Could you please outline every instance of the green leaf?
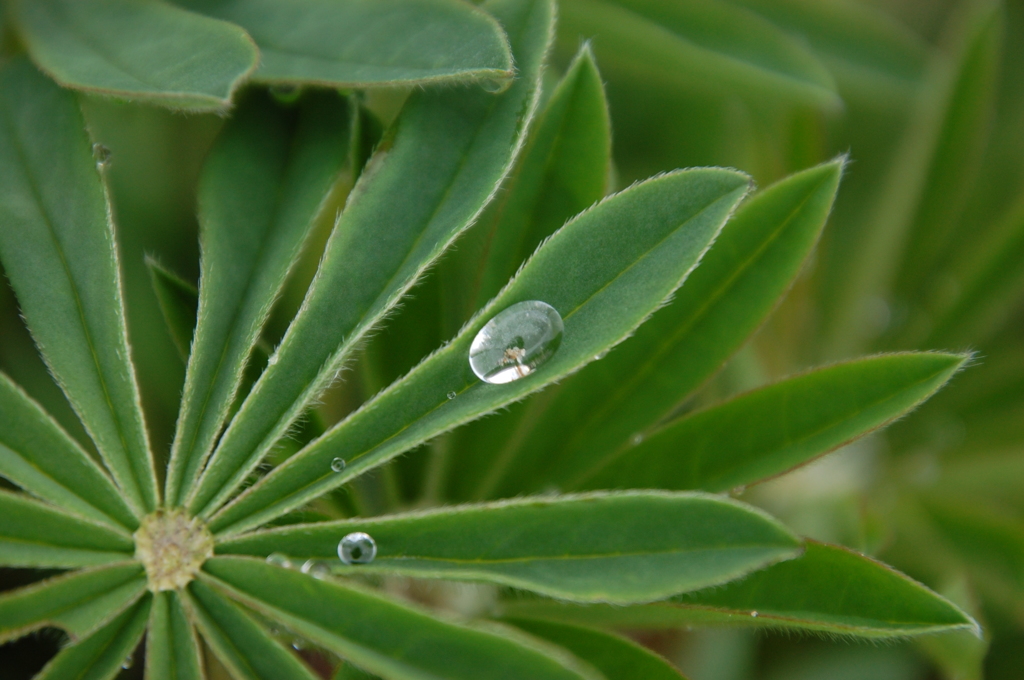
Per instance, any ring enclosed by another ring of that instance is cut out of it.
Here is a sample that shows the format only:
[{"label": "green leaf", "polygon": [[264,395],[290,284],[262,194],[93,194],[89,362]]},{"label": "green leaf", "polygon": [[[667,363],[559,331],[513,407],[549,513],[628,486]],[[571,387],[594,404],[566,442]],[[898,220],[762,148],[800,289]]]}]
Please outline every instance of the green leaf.
[{"label": "green leaf", "polygon": [[677,409],[686,397],[726,361],[761,324],[793,282],[821,233],[835,197],[845,160],[840,159],[796,174],[754,195],[739,208],[701,263],[667,306],[656,312],[626,343],[568,380],[550,400],[538,399],[514,410],[515,423],[491,425],[492,433],[483,432],[474,449],[477,461],[465,457],[459,462],[473,472],[462,483],[472,498],[497,497],[542,490],[546,484],[560,484],[615,451],[623,449]]},{"label": "green leaf", "polygon": [[25,496],[0,490],[0,517],[4,517],[0,529],[0,564],[7,566],[36,567],[82,567],[129,560],[134,550],[134,544],[127,532],[117,533],[103,526],[80,520]]},{"label": "green leaf", "polygon": [[109,205],[85,129],[85,125],[73,95],[58,88],[24,60],[16,60],[0,71],[0,168],[5,179],[0,188],[0,256],[29,328],[51,371],[84,424],[132,509],[140,515],[155,508],[158,502],[157,484],[128,344],[117,251]]},{"label": "green leaf", "polygon": [[507,41],[499,24],[483,10],[455,0],[393,0],[384,4],[375,0],[220,0],[179,0],[180,5],[242,26],[253,38],[260,49],[260,65],[252,77],[259,82],[362,88],[384,85],[426,83],[440,80],[484,78],[503,81],[512,77],[512,62]]},{"label": "green leaf", "polygon": [[202,261],[198,319],[173,446],[166,490],[168,504],[182,503],[181,486],[191,488],[224,425],[230,407],[242,381],[246,363],[273,305],[321,214],[331,206],[332,189],[349,162],[347,101],[334,92],[311,92],[290,109],[280,108],[266,92],[254,92],[241,104],[205,163],[198,190]]},{"label": "green leaf", "polygon": [[810,50],[765,19],[745,9],[720,0],[708,0],[698,3],[669,3],[651,0],[566,0],[560,4],[560,43],[577,45],[579,38],[595,38],[601,63],[621,76],[653,80],[667,87],[697,87],[717,92],[738,92],[746,96],[778,98],[834,108],[840,104],[831,75]]},{"label": "green leaf", "polygon": [[299,572],[271,566],[260,560],[232,557],[215,557],[206,563],[203,578],[253,609],[278,621],[293,632],[373,673],[395,680],[425,680],[432,678],[479,680],[489,678],[545,680],[591,678],[555,656],[543,646],[530,647],[499,633],[440,620],[412,608],[350,586],[315,579]]},{"label": "green leaf", "polygon": [[34,680],[109,680],[134,663],[132,655],[144,635],[152,598],[148,597],[123,613],[85,639],[65,648],[36,676]]},{"label": "green leaf", "polygon": [[494,0],[485,6],[501,20],[512,37],[520,76],[505,93],[497,96],[474,89],[425,90],[413,93],[355,187],[328,243],[316,279],[276,353],[277,362],[266,370],[226,431],[188,507],[205,515],[213,512],[258,463],[301,413],[335,378],[352,352],[450,243],[478,215],[511,165],[537,103],[541,64],[550,39],[554,11],[549,0]]},{"label": "green leaf", "polygon": [[136,529],[139,524],[111,480],[80,446],[34,401],[4,374],[0,372],[0,474],[26,491],[71,513],[118,528]]},{"label": "green leaf", "polygon": [[147,635],[145,678],[149,680],[204,680],[203,663],[200,653],[199,641],[194,627],[187,617],[178,594],[173,592],[159,592],[154,594]]},{"label": "green leaf", "polygon": [[223,110],[229,106],[232,92],[257,64],[258,52],[252,41],[242,29],[229,23],[201,16],[158,0],[14,0],[10,10],[33,60],[49,75],[66,87],[186,110]]},{"label": "green leaf", "polygon": [[[261,524],[450,429],[521,398],[574,371],[625,338],[680,285],[699,260],[749,186],[745,174],[714,168],[669,173],[632,187],[579,216],[548,239],[501,294],[492,300],[456,337],[412,371],[234,501],[210,523],[215,531],[236,531]],[[467,357],[474,337],[496,312],[528,299],[544,301],[558,311],[565,325],[560,347],[547,362],[526,377],[500,386],[482,382],[471,371]],[[344,471],[334,473],[330,464],[336,456],[348,462]]]},{"label": "green leaf", "polygon": [[895,420],[920,404],[941,387],[970,359],[970,355],[931,353],[905,353],[869,357],[807,372],[680,418],[658,430],[638,444],[616,451],[566,483],[569,488],[660,488],[723,491],[773,477],[831,451]]},{"label": "green leaf", "polygon": [[187,363],[189,357],[198,314],[199,298],[197,288],[161,264],[154,258],[147,256],[146,263],[150,276],[153,289],[172,340],[183,361]]},{"label": "green leaf", "polygon": [[[778,560],[791,558],[800,551],[800,540],[768,516],[736,502],[716,496],[646,492],[629,492],[549,498],[536,498],[436,510],[364,520],[357,519],[273,529],[219,542],[217,552],[263,556],[278,550],[296,558],[328,560],[336,573],[348,574],[382,572],[422,578],[480,580],[530,590],[566,600],[623,603],[649,601],[727,581]],[[374,537],[378,552],[372,563],[344,567],[337,559],[339,539],[347,534],[362,531]]]},{"label": "green leaf", "polygon": [[0,642],[18,638],[32,631],[48,626],[55,626],[64,630],[74,640],[87,636],[138,599],[147,588],[141,565],[133,562],[82,570],[59,576],[16,590],[3,593],[0,597]]},{"label": "green leaf", "polygon": [[969,629],[980,635],[978,624],[953,604],[910,578],[874,560],[844,548],[808,540],[804,555],[796,559],[779,563],[740,580],[714,589],[678,596],[667,601],[631,607],[564,605],[546,602],[507,603],[504,609],[506,616],[542,617],[588,624],[635,628],[658,628],[698,625],[734,624],[763,627],[796,629],[879,638],[922,634],[957,629]]},{"label": "green leaf", "polygon": [[585,627],[533,619],[506,619],[506,621],[531,634],[550,641],[569,650],[576,656],[592,664],[609,680],[679,680],[684,679],[680,672],[662,657],[626,638]]},{"label": "green leaf", "polygon": [[315,680],[317,676],[294,654],[284,647],[237,605],[201,582],[195,580],[188,588],[185,598],[207,642],[219,659],[231,672],[232,677],[242,680]]}]

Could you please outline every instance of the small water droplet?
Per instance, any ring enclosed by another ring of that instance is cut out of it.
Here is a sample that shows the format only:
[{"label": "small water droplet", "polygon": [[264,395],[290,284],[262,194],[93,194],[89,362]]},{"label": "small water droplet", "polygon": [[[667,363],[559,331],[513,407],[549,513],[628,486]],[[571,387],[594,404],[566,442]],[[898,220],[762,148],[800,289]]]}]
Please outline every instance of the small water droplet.
[{"label": "small water droplet", "polygon": [[346,462],[343,458],[335,457],[331,463],[331,468],[333,472],[340,472],[344,470],[346,466]]},{"label": "small water droplet", "polygon": [[451,391],[447,393],[447,398],[448,400],[452,400],[456,398],[457,394],[455,391]]},{"label": "small water droplet", "polygon": [[128,655],[124,660],[121,665],[121,669],[127,670],[131,668],[134,664],[134,660],[133,655]]},{"label": "small water droplet", "polygon": [[469,360],[472,370],[480,379],[492,384],[503,384],[517,380],[530,374],[553,355],[561,343],[564,327],[559,313],[551,306],[543,302],[533,300],[514,304],[495,316],[483,326],[472,342],[469,354]]},{"label": "small water droplet", "polygon": [[481,88],[486,92],[494,94],[499,94],[507,90],[511,85],[514,79],[510,78],[500,78],[496,79],[489,79],[481,80],[480,83]]},{"label": "small water droplet", "polygon": [[276,552],[267,556],[266,561],[269,565],[285,568],[292,568],[293,564],[286,554]]},{"label": "small water droplet", "polygon": [[278,356],[277,352],[275,352],[269,357],[268,362],[268,366],[272,366],[277,364],[278,362]]},{"label": "small water droplet", "polygon": [[320,560],[310,559],[305,562],[301,568],[302,573],[309,574],[315,578],[322,579],[330,576],[330,566],[326,563]]},{"label": "small water droplet", "polygon": [[274,85],[269,88],[270,93],[274,97],[276,101],[282,104],[291,104],[298,100],[301,93],[301,88],[295,85],[285,84]]},{"label": "small water droplet", "polygon": [[592,360],[597,361],[601,360],[607,356],[608,352],[609,351],[604,351],[594,356]]},{"label": "small water droplet", "polygon": [[295,651],[300,651],[306,649],[306,644],[304,640],[296,637],[292,641],[291,645]]},{"label": "small water droplet", "polygon": [[739,495],[743,494],[746,490],[746,485],[738,485],[730,490],[730,495]]},{"label": "small water droplet", "polygon": [[343,537],[338,546],[338,554],[341,560],[347,565],[358,564],[364,564],[372,562],[376,555],[377,549],[374,539],[369,535],[363,532],[353,532]]},{"label": "small water droplet", "polygon": [[112,154],[109,148],[104,145],[96,142],[92,147],[92,154],[98,169],[104,169],[110,165]]},{"label": "small water droplet", "polygon": [[754,618],[758,617],[758,613],[755,609],[755,611],[751,611],[751,617],[755,617]]},{"label": "small water droplet", "polygon": [[641,444],[644,440],[643,434],[638,433],[633,435],[631,439],[631,443],[635,446]]}]

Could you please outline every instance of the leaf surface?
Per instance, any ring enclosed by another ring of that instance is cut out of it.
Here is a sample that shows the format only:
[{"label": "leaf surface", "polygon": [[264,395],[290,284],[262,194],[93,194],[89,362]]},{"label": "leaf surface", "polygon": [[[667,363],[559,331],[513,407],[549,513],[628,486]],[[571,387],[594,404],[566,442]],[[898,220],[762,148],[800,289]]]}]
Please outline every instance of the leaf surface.
[{"label": "leaf surface", "polygon": [[[731,500],[700,494],[669,494],[653,492],[627,492],[619,494],[592,494],[575,497],[526,499],[362,520],[348,520],[275,529],[221,542],[217,552],[263,556],[279,550],[293,558],[326,560],[336,573],[351,574],[381,572],[423,578],[479,580],[530,590],[566,600],[627,603],[649,601],[727,581],[781,559],[791,558],[800,551],[800,540],[768,516]],[[352,532],[366,532],[376,540],[377,556],[371,563],[346,567],[337,559],[339,539]]]},{"label": "leaf surface", "polygon": [[147,635],[145,675],[148,680],[201,680],[205,678],[199,644],[195,629],[182,606],[179,594],[165,591],[154,594],[150,615]]},{"label": "leaf surface", "polygon": [[493,632],[439,620],[417,610],[339,583],[318,580],[298,572],[268,565],[261,560],[233,557],[215,557],[204,566],[205,580],[259,612],[271,617],[306,639],[333,652],[371,672],[395,680],[424,680],[441,677],[451,680],[514,679],[550,680],[587,678],[540,646],[532,648]]},{"label": "leaf surface", "polygon": [[81,520],[22,495],[0,490],[0,517],[4,518],[0,526],[0,564],[7,566],[34,567],[83,567],[130,560],[135,545],[126,532],[118,533],[104,526]]},{"label": "leaf surface", "polygon": [[879,638],[922,634],[957,629],[969,629],[980,633],[977,623],[957,607],[924,586],[883,564],[844,548],[808,540],[806,552],[800,558],[780,563],[718,588],[678,596],[667,601],[631,607],[564,605],[546,602],[507,603],[504,615],[552,618],[592,625],[603,625],[632,628],[661,628],[694,625],[734,624],[778,628],[789,628]]},{"label": "leaf surface", "polygon": [[[242,495],[211,522],[216,531],[241,529],[258,525],[443,432],[507,404],[573,372],[626,337],[679,286],[700,259],[748,188],[746,175],[716,168],[677,172],[654,178],[608,199],[562,228],[541,247],[504,291],[494,299],[453,339],[404,377]],[[544,301],[558,312],[565,326],[561,344],[548,361],[526,377],[501,385],[484,383],[472,372],[467,358],[474,337],[494,314],[516,303],[532,300]],[[347,466],[341,473],[332,471],[333,458],[345,459]]]},{"label": "leaf surface", "polygon": [[238,26],[190,12],[160,0],[16,0],[12,5],[13,16],[33,60],[52,77],[66,87],[181,109],[197,111],[222,110],[228,108],[233,91],[257,64],[259,53],[249,36]]},{"label": "leaf surface", "polygon": [[486,6],[505,26],[518,59],[519,77],[505,93],[496,96],[476,89],[423,90],[413,94],[360,178],[330,238],[314,283],[276,352],[277,361],[265,371],[225,433],[188,507],[209,515],[248,474],[316,397],[334,380],[351,353],[458,234],[475,219],[510,166],[536,105],[541,64],[550,40],[554,12],[549,0],[494,0]]},{"label": "leaf surface", "polygon": [[315,680],[317,676],[294,654],[284,647],[256,622],[253,617],[222,595],[201,582],[195,580],[188,588],[187,600],[205,639],[219,659],[231,672],[233,677],[243,680]]},{"label": "leaf surface", "polygon": [[311,233],[318,217],[329,206],[332,189],[348,162],[348,113],[345,100],[333,92],[311,92],[290,109],[279,107],[268,93],[252,92],[226,126],[204,165],[198,189],[202,260],[198,318],[168,472],[167,495],[170,504],[182,503],[181,486],[191,487],[221,431],[242,380],[247,361],[273,305]]},{"label": "leaf surface", "polygon": [[313,84],[330,87],[362,88],[385,85],[426,83],[441,80],[483,79],[506,80],[512,76],[512,62],[508,44],[500,25],[484,11],[457,0],[348,0],[341,2],[322,0],[178,0],[180,4],[213,17],[240,25],[252,36],[260,50],[260,65],[253,75],[255,81],[284,84]]},{"label": "leaf surface", "polygon": [[59,89],[22,58],[7,65],[0,74],[0,167],[5,178],[0,188],[0,256],[29,328],[50,369],[82,421],[133,511],[140,515],[157,507],[159,493],[128,342],[117,251],[109,205],[74,94]]},{"label": "leaf surface", "polygon": [[578,657],[592,664],[609,680],[679,680],[683,678],[680,672],[662,657],[628,639],[602,631],[575,625],[532,619],[506,619],[506,621],[527,632],[564,647]]},{"label": "leaf surface", "polygon": [[134,663],[132,655],[145,633],[146,625],[152,601],[148,594],[145,599],[119,615],[103,627],[84,639],[61,650],[34,679],[36,680],[109,680]]},{"label": "leaf surface", "polygon": [[137,521],[116,487],[107,475],[71,437],[34,401],[4,374],[0,373],[0,474],[26,491],[70,512],[95,521],[129,529],[137,528]]},{"label": "leaf surface", "polygon": [[683,417],[658,430],[638,444],[606,458],[567,484],[571,488],[658,488],[724,491],[775,476],[850,442],[902,416],[940,389],[971,357],[962,355],[934,353],[908,353],[883,355],[837,364],[790,378]]},{"label": "leaf surface", "polygon": [[513,409],[510,424],[501,417],[488,433],[481,424],[480,440],[474,447],[478,460],[460,460],[471,472],[462,483],[462,493],[480,499],[540,491],[547,484],[561,484],[608,455],[626,448],[678,408],[688,395],[714,373],[755,331],[790,286],[817,241],[833,203],[843,167],[842,158],[793,175],[754,195],[737,210],[701,263],[670,301],[618,348],[568,379],[548,401],[543,397]]},{"label": "leaf surface", "polygon": [[197,319],[199,299],[197,288],[148,255],[146,261],[153,289],[172,340],[183,361],[187,364],[191,348]]},{"label": "leaf surface", "polygon": [[142,566],[137,563],[124,563],[78,571],[55,577],[17,590],[5,592],[0,598],[0,641],[10,640],[46,626],[56,626],[66,631],[73,640],[87,636],[140,597],[147,587]]}]

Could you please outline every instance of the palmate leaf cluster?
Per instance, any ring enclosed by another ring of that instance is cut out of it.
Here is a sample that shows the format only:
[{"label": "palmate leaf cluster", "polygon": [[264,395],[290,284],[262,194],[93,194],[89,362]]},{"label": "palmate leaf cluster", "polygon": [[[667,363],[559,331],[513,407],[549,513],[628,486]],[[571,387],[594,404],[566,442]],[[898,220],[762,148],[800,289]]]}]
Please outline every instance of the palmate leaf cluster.
[{"label": "palmate leaf cluster", "polygon": [[[956,473],[906,489],[936,422],[984,413],[1006,449],[1014,443],[1020,345],[1011,341],[1019,279],[1020,209],[1011,206],[969,250],[960,237],[962,215],[980,219],[970,191],[996,89],[1001,10],[989,4],[964,14],[956,42],[926,70],[923,48],[881,15],[854,4],[703,2],[491,0],[478,7],[451,0],[235,0],[219,2],[9,0],[0,73],[0,258],[25,325],[63,397],[5,354],[0,397],[0,565],[55,570],[48,578],[0,595],[0,642],[54,626],[69,638],[40,678],[113,678],[145,639],[145,677],[336,678],[672,678],[678,670],[614,630],[718,626],[778,628],[875,639],[933,634],[923,644],[948,671],[976,659],[979,625],[962,607],[898,571],[840,543],[808,538],[736,495],[888,425],[928,399],[970,361],[970,353],[927,351],[991,341],[997,372],[977,370],[889,433],[896,451],[886,504],[895,496],[892,560],[938,587],[949,574],[1018,604],[1012,548],[1021,544],[1018,523],[996,512],[950,504],[961,477],[981,496],[992,487],[968,455],[993,444],[968,427]],[[201,158],[196,185],[179,188],[200,222],[198,286],[152,258],[131,262],[132,243],[114,224],[155,207],[114,203],[121,152],[102,146],[103,107],[145,111],[138,104],[223,115],[219,126],[183,118]],[[468,366],[469,344],[496,313],[529,299],[551,304],[565,322],[561,345],[535,372],[502,386],[482,382]],[[866,164],[892,173],[852,187],[868,208],[844,208],[839,187],[848,158],[822,155],[837,116],[888,116],[911,106],[912,123],[883,129],[901,144],[891,156],[864,142]],[[146,540],[148,526],[181,517],[197,551],[182,584],[161,580]],[[337,559],[339,539],[356,531],[375,537],[376,559],[351,566]],[[628,143],[642,127],[657,149],[612,150],[609,109],[597,59]],[[145,376],[164,375],[181,355],[185,370],[179,400],[153,399]],[[132,289],[143,278],[168,330],[134,323]],[[637,107],[652,88],[672,102],[700,103],[680,122]],[[819,304],[811,348],[780,330],[784,320]],[[709,164],[747,167],[764,182],[719,166],[659,173],[681,146]],[[724,135],[707,126],[702,111],[733,116]],[[839,191],[836,229],[815,252]],[[990,476],[1020,464],[1004,456],[987,460]],[[687,126],[702,131],[704,147],[679,142]],[[738,136],[743,156],[729,159],[722,138]],[[879,303],[892,311],[888,324],[871,324]],[[864,91],[884,95],[864,112]]]}]

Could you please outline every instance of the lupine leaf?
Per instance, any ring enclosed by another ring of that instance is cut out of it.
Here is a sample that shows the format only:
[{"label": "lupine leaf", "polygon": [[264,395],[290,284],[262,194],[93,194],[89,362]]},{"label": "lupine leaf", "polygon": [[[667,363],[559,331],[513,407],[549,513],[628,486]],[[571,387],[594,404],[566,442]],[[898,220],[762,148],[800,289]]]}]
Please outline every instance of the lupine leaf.
[{"label": "lupine leaf", "polygon": [[424,83],[440,80],[485,78],[505,81],[513,75],[508,43],[499,24],[484,12],[467,3],[450,0],[348,0],[339,3],[326,0],[179,0],[180,5],[242,26],[260,46],[260,65],[252,77],[259,82],[361,88],[384,85]]},{"label": "lupine leaf", "polygon": [[962,355],[934,353],[908,353],[875,356],[826,367],[790,378],[681,418],[661,428],[638,444],[616,452],[564,484],[569,488],[657,488],[723,491],[775,476],[852,441],[904,415],[942,387],[971,357]]},{"label": "lupine leaf", "polygon": [[88,637],[60,651],[34,680],[109,680],[134,663],[132,655],[144,634],[152,600],[148,594],[145,599],[118,616]]},{"label": "lupine leaf", "polygon": [[137,599],[145,590],[142,565],[136,563],[124,563],[78,571],[59,576],[16,590],[3,593],[0,597],[0,642],[12,639],[46,626],[56,626],[66,631],[73,640],[88,635]]},{"label": "lupine leaf", "polygon": [[576,44],[579,38],[596,38],[599,59],[609,69],[673,86],[696,86],[719,91],[723,89],[758,96],[777,97],[831,107],[839,105],[832,76],[809,49],[768,21],[750,11],[719,0],[711,0],[698,3],[665,3],[658,0],[567,0],[561,4],[561,41]]},{"label": "lupine leaf", "polygon": [[762,322],[789,287],[820,236],[834,199],[843,167],[841,159],[793,175],[760,192],[741,205],[703,260],[667,306],[657,312],[628,341],[565,382],[549,401],[540,400],[517,407],[509,415],[517,420],[503,427],[500,418],[475,449],[488,466],[467,459],[464,465],[476,470],[474,487],[462,491],[477,499],[541,490],[545,484],[558,484],[612,452],[627,447],[672,412],[734,353]]},{"label": "lupine leaf", "polygon": [[842,547],[809,541],[804,556],[780,563],[718,588],[677,596],[668,601],[630,607],[563,605],[550,602],[510,602],[504,607],[506,616],[543,617],[586,624],[634,628],[660,628],[696,625],[730,624],[799,629],[869,637],[895,637],[966,628],[980,634],[977,623],[953,604],[915,581],[880,563]]},{"label": "lupine leaf", "polygon": [[193,625],[188,619],[180,601],[180,594],[165,591],[154,594],[147,635],[146,658],[145,672],[147,680],[204,680],[203,664],[199,648],[199,641]]},{"label": "lupine leaf", "polygon": [[206,563],[204,581],[225,590],[248,606],[277,620],[293,632],[371,672],[393,680],[424,680],[441,677],[451,680],[468,680],[530,678],[534,680],[591,678],[549,653],[544,647],[532,648],[497,633],[439,620],[419,611],[352,587],[313,578],[295,571],[282,569],[251,558],[217,557]]},{"label": "lupine leaf", "polygon": [[88,519],[130,529],[137,528],[137,521],[110,479],[79,445],[36,403],[5,375],[0,372],[0,474],[31,494]]},{"label": "lupine leaf", "polygon": [[72,517],[58,510],[22,495],[0,490],[0,517],[4,518],[0,526],[0,564],[7,566],[38,567],[82,567],[129,560],[134,550],[134,545],[127,532],[117,533],[106,527]]},{"label": "lupine leaf", "polygon": [[[629,603],[651,600],[729,580],[800,552],[800,541],[768,516],[735,502],[712,495],[636,492],[556,498],[534,498],[472,506],[463,506],[367,520],[356,519],[275,529],[221,542],[217,552],[256,555],[282,551],[294,558],[326,560],[337,573],[392,573],[414,577],[482,580],[534,591],[567,600]],[[377,556],[371,563],[345,567],[337,559],[339,539],[352,532],[367,532],[377,541]]]},{"label": "lupine leaf", "polygon": [[21,58],[5,67],[0,75],[0,166],[5,179],[0,188],[0,255],[31,332],[51,370],[88,431],[133,510],[140,515],[156,507],[159,494],[127,338],[118,258],[109,206],[74,95],[60,89]]},{"label": "lupine leaf", "polygon": [[348,113],[345,100],[333,92],[311,92],[290,109],[279,107],[267,93],[254,92],[241,104],[206,161],[198,189],[202,260],[198,317],[168,474],[167,495],[169,504],[181,503],[181,485],[191,486],[220,433],[243,377],[244,368],[270,311],[319,216],[330,204],[331,191],[348,162]]},{"label": "lupine leaf", "polygon": [[189,586],[187,599],[205,639],[223,664],[231,670],[232,676],[241,680],[315,680],[317,676],[290,651],[284,647],[237,605],[201,582],[196,581]]},{"label": "lupine leaf", "polygon": [[[487,305],[456,337],[403,378],[243,494],[212,521],[214,529],[236,531],[262,523],[439,434],[529,394],[573,372],[626,337],[683,282],[708,247],[748,188],[747,177],[737,172],[717,169],[699,169],[672,173],[646,181],[599,204],[562,228],[541,247],[504,291]],[[470,369],[468,358],[472,340],[494,313],[529,299],[542,301],[554,308],[565,322],[561,345],[547,362],[526,377],[499,386],[482,382]],[[335,473],[330,465],[335,457],[348,461],[345,470]]]},{"label": "lupine leaf", "polygon": [[223,436],[189,507],[206,515],[214,511],[257,464],[307,406],[335,379],[345,360],[425,270],[484,207],[515,156],[536,105],[541,64],[550,40],[554,12],[550,0],[493,0],[484,6],[503,22],[516,55],[520,78],[504,93],[496,96],[476,89],[424,90],[412,95],[354,189],[328,243],[316,278],[299,312],[277,350],[277,362],[265,371]]},{"label": "lupine leaf", "polygon": [[684,678],[679,671],[663,658],[634,642],[622,637],[590,628],[567,624],[533,619],[505,619],[510,623],[529,633],[550,641],[567,649],[578,657],[592,664],[609,680],[680,680]]},{"label": "lupine leaf", "polygon": [[19,32],[35,62],[63,86],[188,110],[223,110],[229,105],[232,92],[257,63],[258,55],[255,45],[242,29],[229,23],[195,14],[159,0],[16,0],[11,7]]},{"label": "lupine leaf", "polygon": [[186,281],[151,257],[146,257],[146,264],[149,271],[153,289],[172,340],[183,361],[188,362],[197,319],[199,298],[197,287]]}]

